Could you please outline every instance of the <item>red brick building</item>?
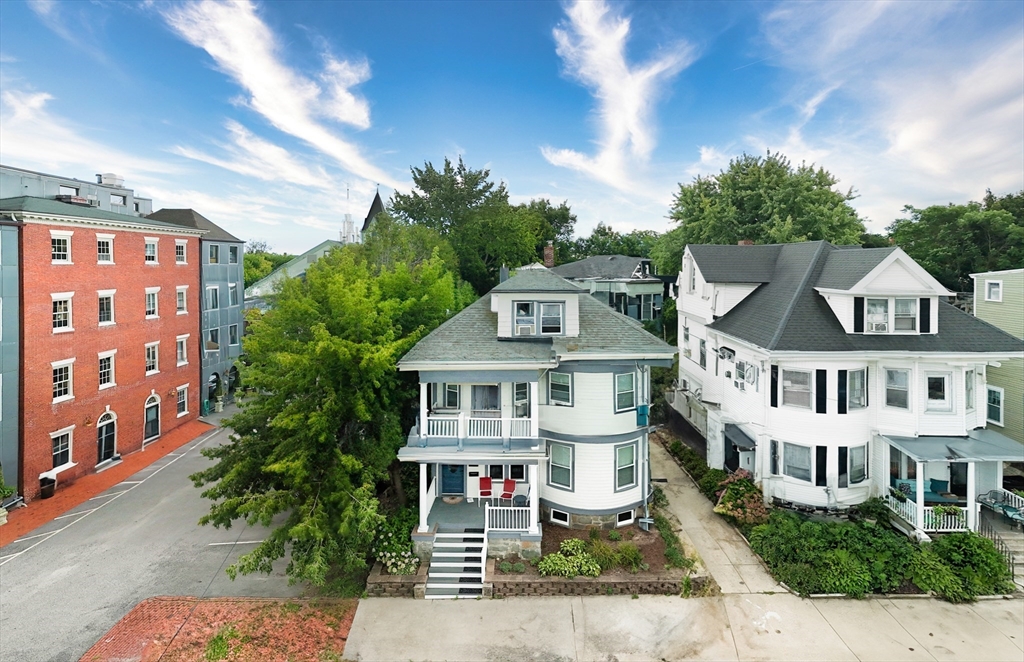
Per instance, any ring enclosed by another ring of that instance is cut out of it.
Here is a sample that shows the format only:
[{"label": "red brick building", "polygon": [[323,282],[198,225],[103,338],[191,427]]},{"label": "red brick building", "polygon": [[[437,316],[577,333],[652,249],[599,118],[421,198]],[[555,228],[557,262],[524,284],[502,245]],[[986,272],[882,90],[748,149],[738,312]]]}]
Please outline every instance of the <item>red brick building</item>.
[{"label": "red brick building", "polygon": [[25,197],[2,200],[2,211],[22,222],[20,254],[22,289],[21,493],[29,500],[39,495],[42,481],[54,478],[59,487],[135,451],[199,415],[201,349],[199,329],[200,303],[199,230],[47,199]]}]

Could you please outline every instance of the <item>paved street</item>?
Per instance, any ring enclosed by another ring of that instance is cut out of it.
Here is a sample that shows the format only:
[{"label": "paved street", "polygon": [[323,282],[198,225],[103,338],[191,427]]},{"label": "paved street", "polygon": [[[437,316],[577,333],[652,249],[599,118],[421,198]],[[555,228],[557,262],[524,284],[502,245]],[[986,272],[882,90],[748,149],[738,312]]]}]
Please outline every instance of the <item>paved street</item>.
[{"label": "paved street", "polygon": [[223,569],[263,537],[263,531],[240,525],[228,530],[197,526],[197,521],[209,508],[187,477],[210,463],[198,452],[201,447],[226,441],[226,430],[219,430],[184,446],[65,515],[0,550],[0,659],[22,662],[76,660],[139,601],[155,595],[214,596],[292,596],[301,593],[301,586],[288,586],[281,562],[273,575],[240,577],[232,583]]}]

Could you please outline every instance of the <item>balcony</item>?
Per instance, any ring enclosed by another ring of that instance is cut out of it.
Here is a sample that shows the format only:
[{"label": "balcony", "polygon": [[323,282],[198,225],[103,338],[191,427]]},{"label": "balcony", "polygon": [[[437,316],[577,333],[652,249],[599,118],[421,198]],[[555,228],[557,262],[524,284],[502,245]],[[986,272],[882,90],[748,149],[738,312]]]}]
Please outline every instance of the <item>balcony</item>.
[{"label": "balcony", "polygon": [[533,418],[506,418],[491,416],[481,416],[479,412],[459,412],[452,414],[428,414],[423,436],[430,437],[465,439],[499,440],[511,438],[535,438]]}]

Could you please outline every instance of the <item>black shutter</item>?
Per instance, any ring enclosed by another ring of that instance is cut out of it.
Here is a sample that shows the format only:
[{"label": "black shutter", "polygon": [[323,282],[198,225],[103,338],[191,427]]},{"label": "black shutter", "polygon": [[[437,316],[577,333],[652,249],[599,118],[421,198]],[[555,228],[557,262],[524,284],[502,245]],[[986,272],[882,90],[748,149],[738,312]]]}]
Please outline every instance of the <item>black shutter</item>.
[{"label": "black shutter", "polygon": [[827,446],[816,446],[815,486],[827,486]]},{"label": "black shutter", "polygon": [[849,486],[848,463],[848,447],[844,446],[840,446],[838,449],[838,488],[845,488]]},{"label": "black shutter", "polygon": [[846,370],[838,370],[837,388],[838,410],[838,414],[847,414],[847,402],[848,374]]},{"label": "black shutter", "polygon": [[869,367],[865,365],[864,371],[865,375],[864,384],[865,385],[864,400],[865,407],[868,407],[870,404],[869,400],[871,391],[870,382]]},{"label": "black shutter", "polygon": [[930,298],[920,298],[920,333],[930,333]]},{"label": "black shutter", "polygon": [[778,407],[779,370],[778,365],[771,365],[771,383],[770,406],[773,407]]},{"label": "black shutter", "polygon": [[819,368],[816,372],[816,413],[826,413],[827,409],[827,371]]},{"label": "black shutter", "polygon": [[854,297],[854,333],[860,333],[864,332],[865,297]]}]

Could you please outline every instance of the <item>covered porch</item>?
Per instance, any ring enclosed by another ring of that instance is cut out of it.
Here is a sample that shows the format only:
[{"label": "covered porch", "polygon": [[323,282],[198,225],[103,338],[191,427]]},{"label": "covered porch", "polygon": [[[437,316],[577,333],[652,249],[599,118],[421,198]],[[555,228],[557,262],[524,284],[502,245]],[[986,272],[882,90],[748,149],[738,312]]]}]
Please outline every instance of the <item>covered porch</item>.
[{"label": "covered porch", "polygon": [[917,533],[924,534],[979,530],[981,504],[993,493],[1024,506],[1024,498],[1002,489],[1003,461],[1022,461],[1024,449],[1019,443],[991,430],[977,429],[962,437],[933,436],[907,437],[892,435],[879,435],[889,461],[889,479],[884,492],[889,509]]}]

